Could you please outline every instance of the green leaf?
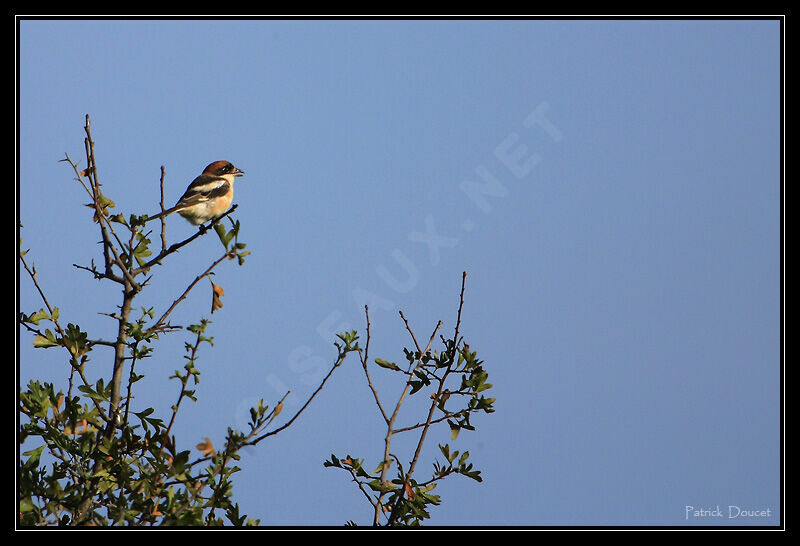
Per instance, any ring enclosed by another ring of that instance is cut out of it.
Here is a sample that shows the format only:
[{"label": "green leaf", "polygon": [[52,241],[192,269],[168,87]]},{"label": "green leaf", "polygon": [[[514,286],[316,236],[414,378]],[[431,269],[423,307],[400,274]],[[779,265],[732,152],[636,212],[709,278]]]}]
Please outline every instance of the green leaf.
[{"label": "green leaf", "polygon": [[26,315],[23,313],[21,313],[21,322],[28,322],[33,324],[38,325],[41,320],[49,319],[50,315],[43,309],[40,309],[39,311],[30,315]]},{"label": "green leaf", "polygon": [[324,464],[325,467],[329,467],[333,466],[334,467],[341,468],[341,464],[338,458],[333,454],[331,454],[331,457],[329,461],[325,461]]},{"label": "green leaf", "polygon": [[88,336],[86,332],[82,332],[78,326],[70,323],[67,328],[64,334],[63,345],[68,348],[73,355],[79,356],[90,350],[87,346],[87,342]]},{"label": "green leaf", "polygon": [[100,205],[104,208],[108,207],[109,208],[115,208],[115,204],[114,201],[105,196],[104,194],[100,193],[99,198],[98,200]]},{"label": "green leaf", "polygon": [[231,239],[235,233],[233,230],[229,233],[226,230],[223,224],[218,223],[213,226],[219,238],[223,245],[227,250]]},{"label": "green leaf", "polygon": [[95,400],[102,401],[106,398],[94,390],[90,387],[85,385],[79,385],[78,390],[82,392],[90,398]]},{"label": "green leaf", "polygon": [[420,379],[425,385],[430,385],[431,383],[430,379],[420,370],[415,370],[414,375]]},{"label": "green leaf", "polygon": [[49,329],[45,331],[45,336],[37,334],[34,338],[33,345],[37,348],[47,348],[59,345],[53,333]]},{"label": "green leaf", "polygon": [[393,362],[389,362],[385,360],[380,358],[376,358],[374,362],[380,366],[380,367],[396,371],[400,371],[399,366]]},{"label": "green leaf", "polygon": [[450,427],[451,431],[451,440],[455,440],[457,437],[460,431],[461,427],[462,426],[448,419],[448,423]]},{"label": "green leaf", "polygon": [[382,484],[379,479],[374,479],[366,484],[374,491],[382,492],[386,492],[396,490],[398,486],[391,484]]},{"label": "green leaf", "polygon": [[409,381],[409,383],[412,387],[410,392],[408,393],[412,395],[419,391],[424,385],[425,384],[421,381]]},{"label": "green leaf", "polygon": [[43,445],[41,446],[23,453],[24,456],[29,456],[29,460],[25,462],[25,466],[32,467],[38,466],[39,461],[43,450],[45,446]]}]

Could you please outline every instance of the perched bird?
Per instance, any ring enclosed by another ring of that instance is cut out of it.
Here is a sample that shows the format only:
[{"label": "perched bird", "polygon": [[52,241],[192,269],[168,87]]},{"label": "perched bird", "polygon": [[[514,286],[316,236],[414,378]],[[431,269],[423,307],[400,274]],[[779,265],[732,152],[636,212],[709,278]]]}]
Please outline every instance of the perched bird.
[{"label": "perched bird", "polygon": [[234,178],[243,176],[244,172],[228,161],[220,160],[209,164],[200,175],[191,182],[184,193],[175,206],[148,218],[150,220],[163,217],[176,211],[193,225],[200,225],[227,212],[231,205],[233,197]]}]

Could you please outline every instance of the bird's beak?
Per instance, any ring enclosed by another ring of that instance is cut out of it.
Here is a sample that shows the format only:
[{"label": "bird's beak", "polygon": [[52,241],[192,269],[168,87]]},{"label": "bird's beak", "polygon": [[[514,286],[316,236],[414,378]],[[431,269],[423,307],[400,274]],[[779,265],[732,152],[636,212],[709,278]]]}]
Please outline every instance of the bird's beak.
[{"label": "bird's beak", "polygon": [[236,167],[233,173],[235,177],[239,177],[243,175],[244,173],[245,172],[237,168]]}]

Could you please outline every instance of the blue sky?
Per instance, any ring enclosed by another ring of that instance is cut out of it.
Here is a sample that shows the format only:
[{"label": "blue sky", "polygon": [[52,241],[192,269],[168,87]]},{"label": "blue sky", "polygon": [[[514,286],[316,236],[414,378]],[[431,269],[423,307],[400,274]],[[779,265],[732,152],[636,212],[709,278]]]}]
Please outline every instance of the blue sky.
[{"label": "blue sky", "polygon": [[[271,404],[291,389],[286,413],[302,402],[334,359],[333,332],[364,328],[363,304],[371,301],[372,355],[397,361],[411,344],[397,310],[426,336],[440,318],[447,332],[454,326],[461,272],[468,272],[462,331],[489,371],[497,412],[473,419],[478,431],[462,433],[452,447],[469,451],[485,482],[450,477],[437,490],[443,499],[429,523],[440,525],[777,525],[780,517],[780,196],[780,23],[776,20],[318,20],[24,20],[19,32],[19,203],[21,235],[43,285],[64,319],[99,337],[113,337],[113,322],[101,315],[119,303],[119,292],[72,266],[97,258],[97,233],[83,205],[87,200],[62,157],[83,158],[83,116],[90,114],[101,184],[125,214],[157,211],[159,170],[164,165],[166,201],[174,201],[209,161],[227,158],[247,173],[235,185],[242,239],[252,253],[243,267],[226,263],[213,279],[225,289],[223,310],[210,316],[208,291],[194,292],[173,317],[178,325],[210,317],[214,347],[201,355],[198,403],[187,407],[175,426],[178,441],[189,448],[207,436],[220,445],[228,425],[244,427],[248,406],[261,397]],[[382,457],[382,423],[356,359],[352,357],[294,426],[245,453],[234,491],[242,511],[268,525],[369,524],[370,508],[346,473],[321,466],[330,453],[365,458],[372,469]],[[222,249],[213,234],[182,250],[136,303],[163,309]],[[168,378],[182,363],[183,334],[174,334],[140,371],[147,374],[135,402],[167,413],[179,389]],[[60,354],[32,349],[28,335],[20,334],[20,382],[36,377],[64,381],[67,367]],[[42,306],[28,278],[21,276],[20,309],[30,312]],[[426,473],[449,431],[440,428],[425,444]],[[171,240],[185,239],[195,229],[176,215],[166,222]],[[771,511],[772,517],[728,519],[727,506]],[[110,360],[95,350],[92,373],[108,375]],[[385,373],[379,381],[386,400],[401,388]],[[726,517],[695,517],[687,508],[722,509]]]}]

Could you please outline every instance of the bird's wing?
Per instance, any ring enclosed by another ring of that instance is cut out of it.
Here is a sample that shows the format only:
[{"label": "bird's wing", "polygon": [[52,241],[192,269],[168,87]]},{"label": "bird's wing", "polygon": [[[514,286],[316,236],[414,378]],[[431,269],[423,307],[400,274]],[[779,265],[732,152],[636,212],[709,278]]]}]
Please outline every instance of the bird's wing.
[{"label": "bird's wing", "polygon": [[200,175],[191,183],[176,205],[176,207],[184,208],[217,197],[227,194],[230,189],[230,183],[224,178],[211,175]]}]

